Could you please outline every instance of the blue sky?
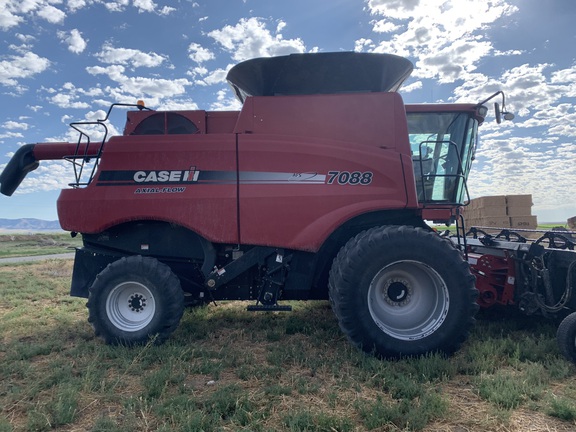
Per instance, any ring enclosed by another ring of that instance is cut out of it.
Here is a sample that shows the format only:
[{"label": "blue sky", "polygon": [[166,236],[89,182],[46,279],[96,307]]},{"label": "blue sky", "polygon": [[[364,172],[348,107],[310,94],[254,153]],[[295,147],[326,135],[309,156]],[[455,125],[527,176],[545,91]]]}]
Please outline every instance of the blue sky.
[{"label": "blue sky", "polygon": [[[541,222],[561,222],[576,214],[576,44],[576,3],[572,0],[296,0],[212,0],[208,1],[116,0],[0,0],[0,170],[21,144],[51,141],[76,141],[68,126],[71,121],[100,118],[111,102],[133,103],[142,98],[153,109],[239,109],[224,78],[231,65],[250,58],[301,52],[357,51],[393,53],[410,58],[416,69],[400,91],[407,103],[478,102],[499,89],[506,91],[508,109],[515,112],[516,120],[498,125],[491,120],[482,126],[480,145],[469,181],[471,196],[529,193],[533,194],[533,212]],[[25,180],[13,197],[0,196],[0,218],[32,217],[55,220],[58,191],[73,179],[71,168],[62,162],[46,162]],[[112,119],[112,129],[123,130],[123,111]]]}]

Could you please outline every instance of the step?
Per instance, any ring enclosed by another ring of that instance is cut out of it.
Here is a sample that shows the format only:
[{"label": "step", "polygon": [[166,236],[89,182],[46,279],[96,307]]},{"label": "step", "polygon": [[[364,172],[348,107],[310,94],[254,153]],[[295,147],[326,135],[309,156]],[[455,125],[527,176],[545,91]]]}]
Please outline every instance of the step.
[{"label": "step", "polygon": [[292,306],[269,305],[268,305],[251,305],[247,306],[247,311],[269,311],[267,312],[283,311],[287,312],[292,311]]}]

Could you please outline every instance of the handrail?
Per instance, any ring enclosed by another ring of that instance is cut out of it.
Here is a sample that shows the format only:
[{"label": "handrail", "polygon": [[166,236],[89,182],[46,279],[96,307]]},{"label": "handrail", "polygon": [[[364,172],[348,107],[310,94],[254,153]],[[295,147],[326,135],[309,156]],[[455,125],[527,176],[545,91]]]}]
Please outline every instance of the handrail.
[{"label": "handrail", "polygon": [[[110,106],[104,118],[91,121],[74,122],[69,124],[70,127],[79,133],[77,144],[73,155],[64,156],[64,159],[72,163],[74,171],[75,181],[68,185],[76,188],[82,186],[87,186],[92,180],[96,172],[104,146],[108,137],[108,128],[106,124],[114,107],[134,107],[140,110],[146,110],[153,111],[142,104],[112,103]],[[96,125],[104,128],[104,134],[97,151],[95,154],[88,154],[91,141],[90,136],[84,131],[77,126],[88,126],[90,125]],[[89,175],[87,181],[83,182],[81,180],[84,173],[85,165],[90,162],[94,158],[94,162]],[[81,152],[81,145],[84,145],[84,150]],[[85,138],[85,144],[82,143]]]}]

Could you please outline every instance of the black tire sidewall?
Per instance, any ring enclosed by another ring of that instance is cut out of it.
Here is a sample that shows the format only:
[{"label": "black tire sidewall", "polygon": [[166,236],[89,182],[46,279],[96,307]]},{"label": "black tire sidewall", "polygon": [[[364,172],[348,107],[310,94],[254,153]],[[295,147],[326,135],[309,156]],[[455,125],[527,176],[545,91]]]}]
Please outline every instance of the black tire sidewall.
[{"label": "black tire sidewall", "polygon": [[576,364],[576,312],[573,312],[565,318],[560,324],[557,331],[557,342],[560,350],[566,359]]},{"label": "black tire sidewall", "polygon": [[[107,343],[131,345],[147,343],[153,336],[159,344],[174,330],[174,320],[178,323],[183,311],[183,294],[178,279],[166,265],[162,264],[154,258],[135,256],[121,259],[110,264],[100,273],[90,288],[88,305],[89,313],[89,320],[95,328],[97,335],[102,336]],[[155,312],[150,322],[143,328],[133,332],[120,329],[113,324],[108,315],[106,308],[107,299],[118,284],[129,281],[137,282],[145,286],[153,294],[155,305]]]},{"label": "black tire sidewall", "polygon": [[[368,231],[353,239],[341,252],[342,256],[335,260],[335,277],[330,280],[339,279],[346,292],[342,292],[343,287],[337,289],[338,293],[333,301],[341,325],[352,341],[366,351],[385,356],[398,356],[415,355],[433,351],[453,352],[464,338],[473,319],[477,307],[474,303],[475,289],[468,265],[457,251],[446,241],[433,234],[418,228],[404,227],[380,227]],[[370,285],[379,271],[390,264],[403,260],[416,261],[433,269],[444,282],[448,293],[449,309],[443,322],[434,332],[422,338],[411,340],[398,339],[385,332],[374,322],[368,306],[368,294]]]}]

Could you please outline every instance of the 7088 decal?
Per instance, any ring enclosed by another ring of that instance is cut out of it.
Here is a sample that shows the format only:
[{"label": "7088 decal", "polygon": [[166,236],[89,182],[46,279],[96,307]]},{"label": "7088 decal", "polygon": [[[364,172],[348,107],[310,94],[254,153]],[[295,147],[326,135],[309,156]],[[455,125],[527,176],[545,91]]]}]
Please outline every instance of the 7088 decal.
[{"label": "7088 decal", "polygon": [[352,172],[344,171],[329,171],[328,174],[327,184],[332,184],[336,183],[340,185],[367,185],[371,183],[373,177],[373,173],[368,171],[366,172],[362,172],[356,171]]}]

